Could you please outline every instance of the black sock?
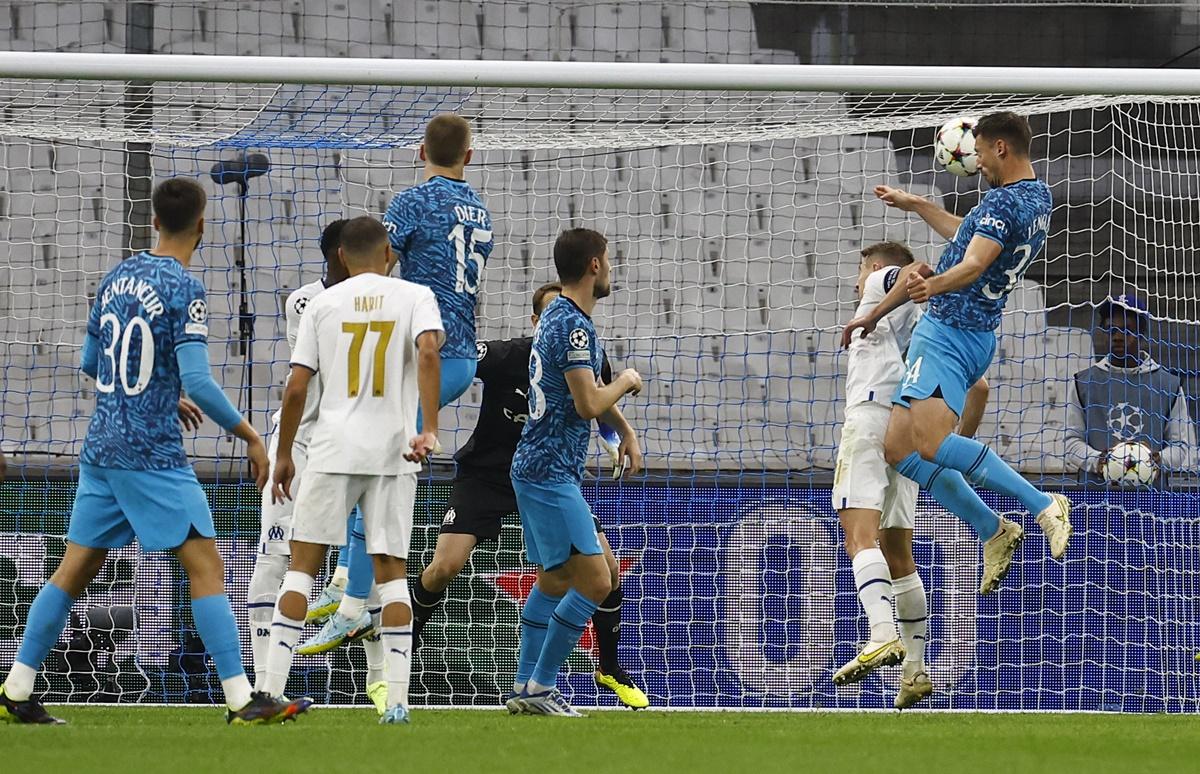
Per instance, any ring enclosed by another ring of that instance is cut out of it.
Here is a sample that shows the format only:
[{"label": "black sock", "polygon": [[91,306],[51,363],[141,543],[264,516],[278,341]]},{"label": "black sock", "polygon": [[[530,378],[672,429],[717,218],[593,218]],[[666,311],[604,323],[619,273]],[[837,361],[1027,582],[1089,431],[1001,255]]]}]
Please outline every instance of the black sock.
[{"label": "black sock", "polygon": [[618,644],[620,633],[621,615],[620,610],[623,597],[622,589],[618,585],[599,606],[592,618],[595,630],[600,662],[600,670],[608,675],[619,670],[618,655]]},{"label": "black sock", "polygon": [[413,621],[413,639],[419,638],[424,625],[432,616],[441,602],[445,594],[445,590],[438,592],[432,592],[424,587],[422,577],[420,574],[414,581],[411,588],[411,594]]}]

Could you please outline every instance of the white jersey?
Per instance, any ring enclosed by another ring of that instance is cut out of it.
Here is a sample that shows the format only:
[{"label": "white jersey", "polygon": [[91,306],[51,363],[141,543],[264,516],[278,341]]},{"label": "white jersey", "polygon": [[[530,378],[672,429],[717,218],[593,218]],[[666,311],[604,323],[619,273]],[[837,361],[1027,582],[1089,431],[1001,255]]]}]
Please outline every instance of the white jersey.
[{"label": "white jersey", "polygon": [[428,288],[395,278],[365,272],[325,290],[309,302],[301,323],[291,363],[312,369],[319,384],[318,412],[308,447],[308,470],[315,472],[388,476],[417,472],[421,466],[403,459],[411,438],[415,436],[418,395],[416,339],[424,332],[435,331],[444,340],[442,321],[434,293]]},{"label": "white jersey", "polygon": [[[289,353],[294,352],[301,320],[309,302],[319,293],[325,289],[325,284],[321,279],[307,284],[292,292],[287,298],[285,311],[286,331]],[[304,411],[294,439],[294,444],[302,448],[307,446],[311,434],[312,426],[317,414],[319,389],[317,379],[309,382]],[[281,407],[272,415],[272,421],[276,434],[281,418]]]},{"label": "white jersey", "polygon": [[[904,353],[907,349],[913,329],[924,311],[915,304],[907,303],[885,316],[870,335],[862,337],[856,333],[850,345],[846,386],[846,408],[864,402],[875,402],[890,406],[894,392],[904,376]],[[860,302],[854,316],[861,317],[877,306],[896,282],[901,268],[893,266],[874,272],[867,277]]]}]

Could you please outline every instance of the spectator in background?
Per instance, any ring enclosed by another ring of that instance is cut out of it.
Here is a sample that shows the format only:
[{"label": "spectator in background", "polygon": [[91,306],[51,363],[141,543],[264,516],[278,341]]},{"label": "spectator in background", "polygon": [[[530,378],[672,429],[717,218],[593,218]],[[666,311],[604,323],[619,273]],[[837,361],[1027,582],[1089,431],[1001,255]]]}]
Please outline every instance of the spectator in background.
[{"label": "spectator in background", "polygon": [[1101,326],[1095,333],[1096,350],[1102,357],[1098,362],[1074,375],[1074,389],[1068,391],[1066,434],[1068,465],[1084,473],[1086,478],[1102,479],[1102,468],[1111,449],[1120,442],[1135,441],[1148,445],[1161,469],[1158,485],[1166,485],[1170,472],[1191,469],[1196,461],[1196,438],[1180,379],[1153,360],[1143,346],[1151,319],[1144,301],[1127,292],[1102,303],[1098,310]]}]

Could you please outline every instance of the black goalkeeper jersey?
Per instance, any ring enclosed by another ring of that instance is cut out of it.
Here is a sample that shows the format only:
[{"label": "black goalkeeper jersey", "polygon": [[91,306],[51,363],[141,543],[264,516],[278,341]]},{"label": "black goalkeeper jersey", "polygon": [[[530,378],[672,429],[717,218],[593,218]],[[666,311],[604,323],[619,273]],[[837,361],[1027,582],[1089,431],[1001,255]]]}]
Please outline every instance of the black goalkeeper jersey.
[{"label": "black goalkeeper jersey", "polygon": [[[457,479],[473,478],[510,486],[511,463],[528,416],[529,365],[532,337],[476,343],[478,359],[476,377],[483,382],[483,393],[476,427],[469,439],[454,457],[458,467]],[[602,379],[606,384],[611,381],[611,366],[603,352]]]}]

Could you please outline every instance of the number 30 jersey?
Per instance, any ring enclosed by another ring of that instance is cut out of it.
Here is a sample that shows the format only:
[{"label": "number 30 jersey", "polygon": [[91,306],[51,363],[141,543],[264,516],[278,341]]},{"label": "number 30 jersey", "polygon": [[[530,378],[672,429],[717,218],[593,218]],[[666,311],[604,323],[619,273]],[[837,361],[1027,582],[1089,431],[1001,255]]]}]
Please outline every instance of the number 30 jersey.
[{"label": "number 30 jersey", "polygon": [[566,296],[559,296],[543,312],[535,331],[529,365],[529,409],[528,418],[512,462],[512,478],[526,482],[579,484],[582,480],[590,435],[590,423],[578,415],[566,378],[566,371],[578,368],[590,368],[594,379],[600,379],[603,360],[603,352],[591,318]]},{"label": "number 30 jersey", "polygon": [[481,199],[466,181],[436,176],[421,184],[396,194],[389,205],[383,219],[393,249],[399,257],[401,278],[431,288],[437,298],[445,326],[447,341],[441,353],[443,358],[476,358],[476,298],[485,264],[493,248],[493,236],[490,216]]},{"label": "number 30 jersey", "polygon": [[939,275],[962,262],[973,236],[982,236],[1001,245],[1000,255],[974,283],[959,290],[930,298],[928,314],[933,318],[959,329],[986,331],[997,329],[1007,297],[1024,275],[1029,265],[1043,249],[1050,222],[1052,198],[1049,186],[1040,180],[1030,179],[991,189],[966,216],[940,258],[937,268]]},{"label": "number 30 jersey", "polygon": [[80,456],[81,462],[100,467],[133,470],[166,470],[188,466],[177,413],[182,381],[174,349],[187,342],[207,343],[207,308],[204,288],[177,259],[142,252],[130,257],[109,272],[100,283],[87,322],[87,334],[97,342],[99,355],[95,385],[97,400]]},{"label": "number 30 jersey", "polygon": [[402,458],[415,434],[419,394],[417,376],[417,337],[432,330],[442,340],[444,333],[436,299],[430,289],[395,278],[364,272],[323,291],[309,302],[302,316],[291,363],[312,370],[320,385],[318,410],[307,449],[307,470],[329,473],[372,475],[395,475],[417,472],[421,467]]}]

